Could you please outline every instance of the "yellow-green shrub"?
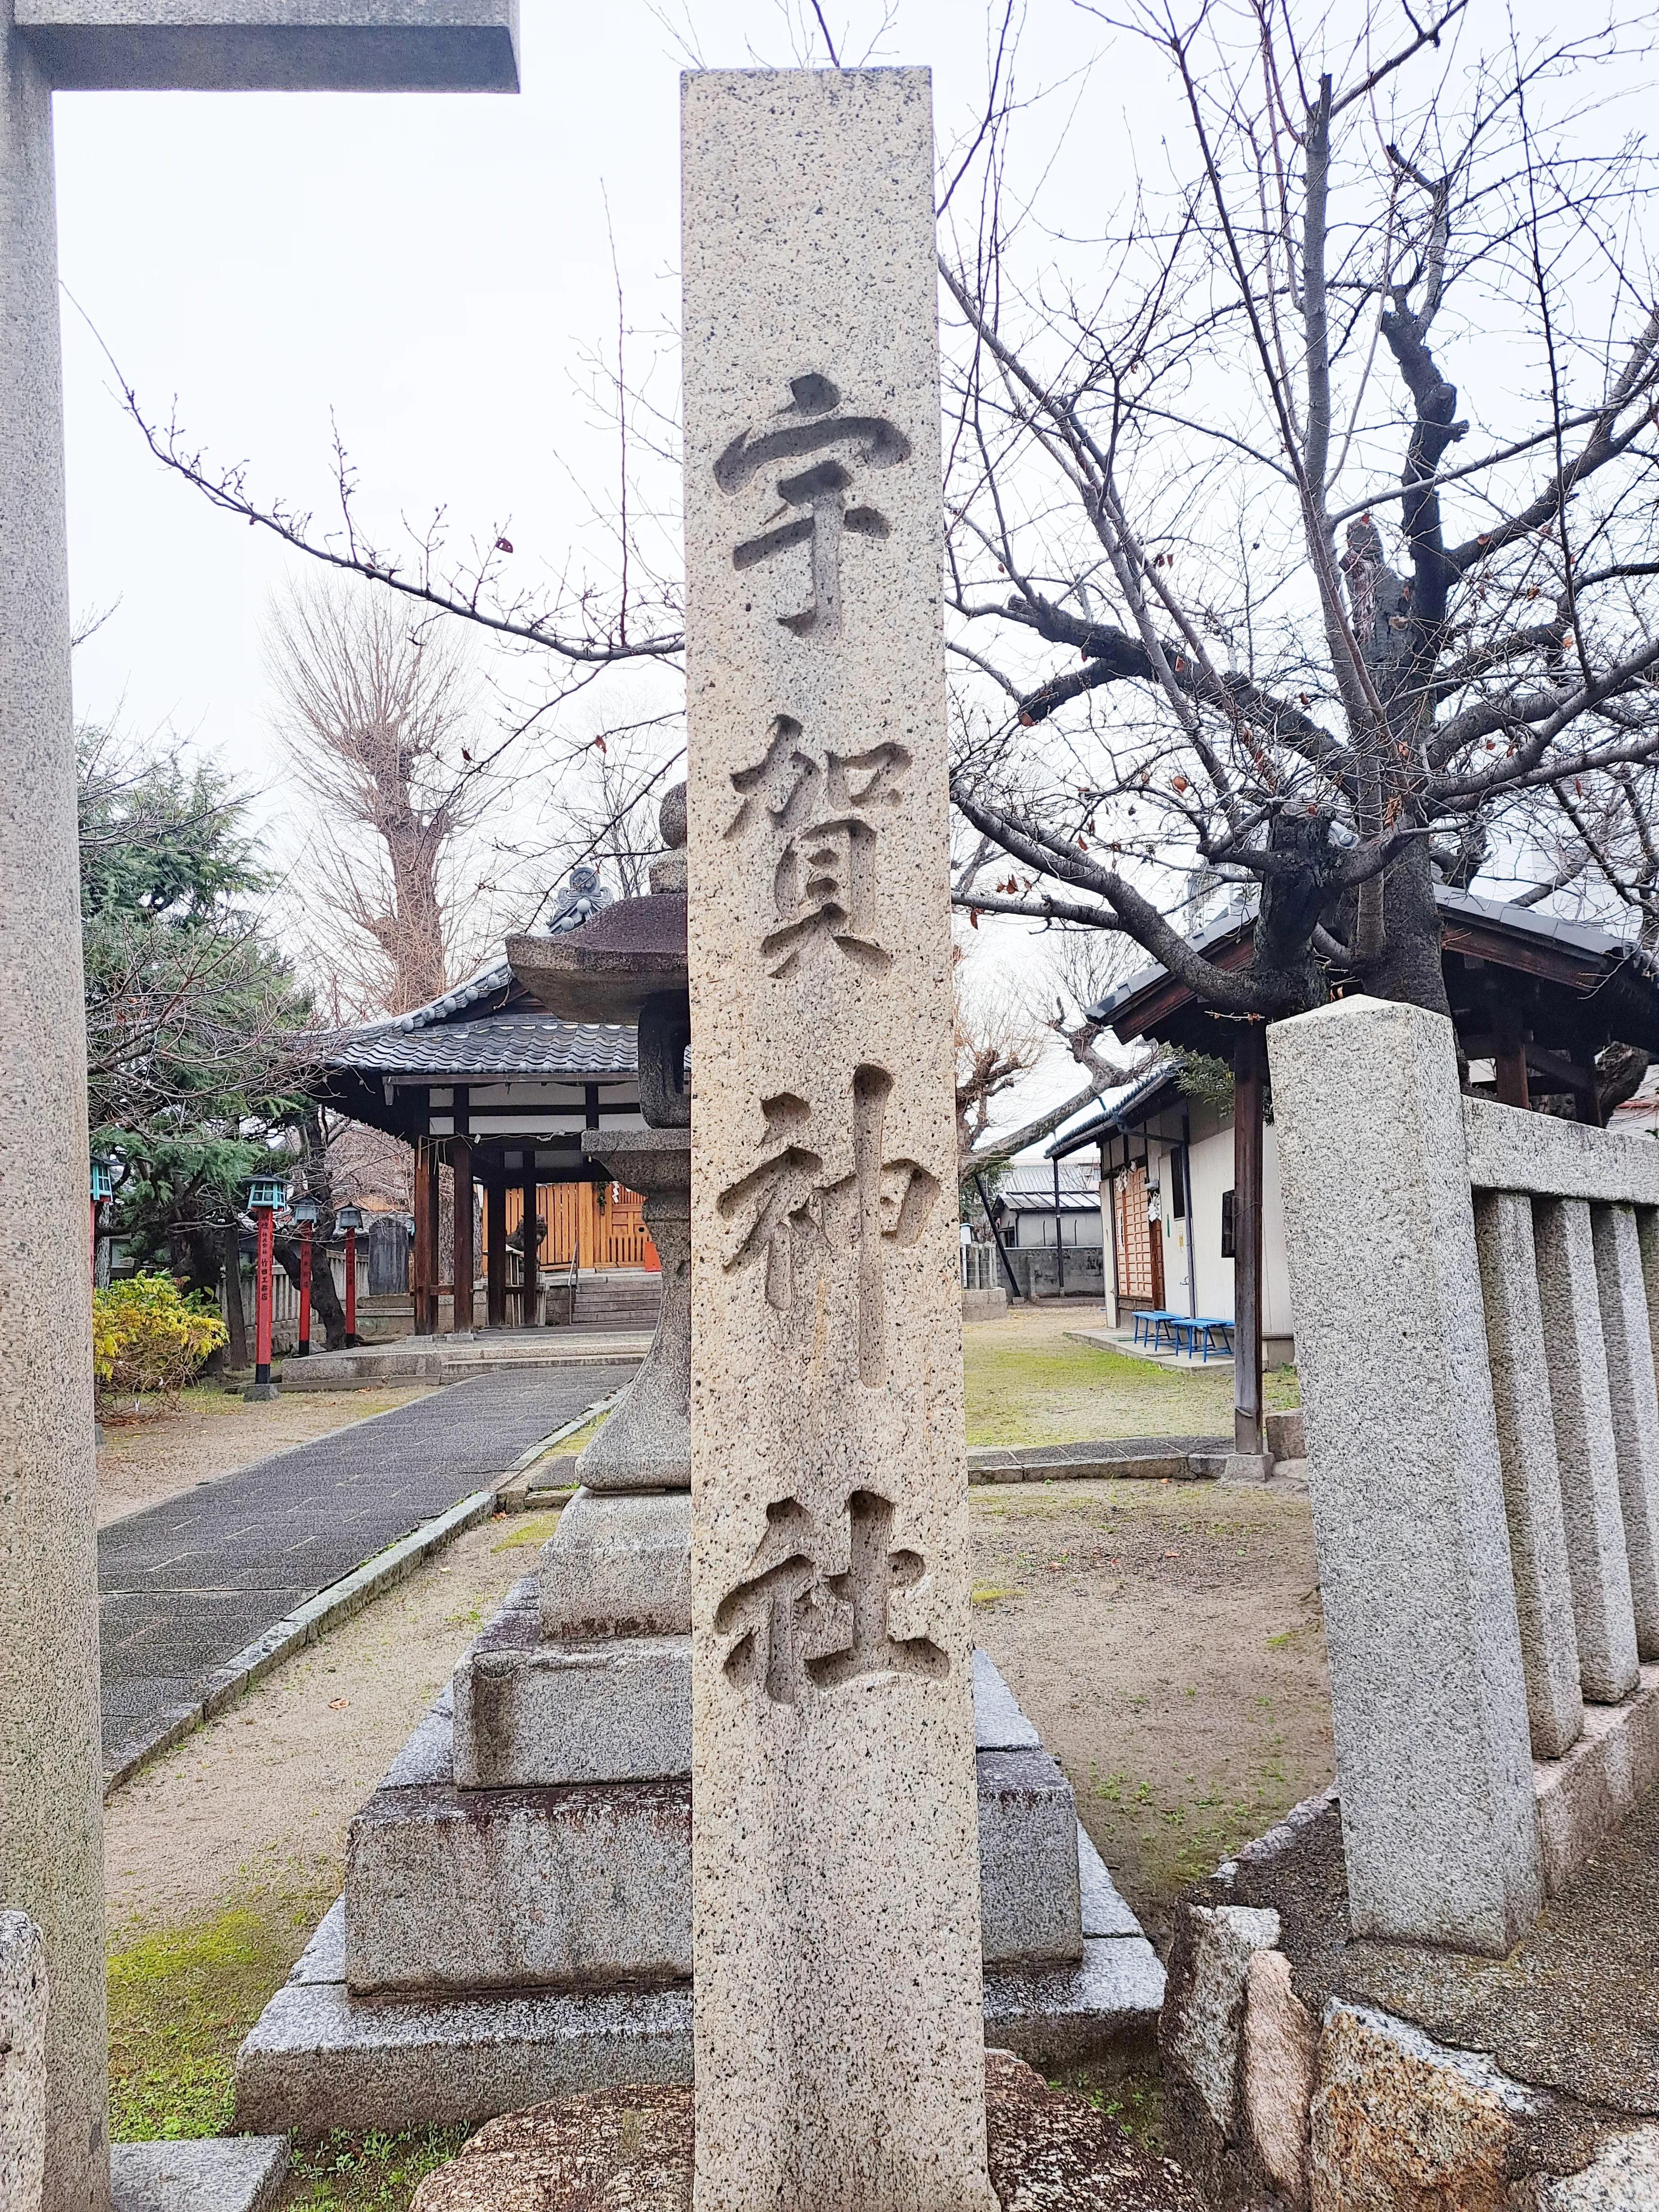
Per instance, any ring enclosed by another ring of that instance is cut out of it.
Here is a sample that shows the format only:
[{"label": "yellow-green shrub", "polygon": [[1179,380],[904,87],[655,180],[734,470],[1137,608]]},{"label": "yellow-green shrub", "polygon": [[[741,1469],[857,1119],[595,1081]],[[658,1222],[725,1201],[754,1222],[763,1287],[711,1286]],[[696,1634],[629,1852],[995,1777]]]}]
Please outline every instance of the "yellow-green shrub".
[{"label": "yellow-green shrub", "polygon": [[210,1353],[227,1341],[228,1330],[216,1308],[204,1293],[183,1296],[170,1275],[138,1275],[94,1291],[94,1360],[95,1382],[102,1390],[174,1395],[195,1374]]}]

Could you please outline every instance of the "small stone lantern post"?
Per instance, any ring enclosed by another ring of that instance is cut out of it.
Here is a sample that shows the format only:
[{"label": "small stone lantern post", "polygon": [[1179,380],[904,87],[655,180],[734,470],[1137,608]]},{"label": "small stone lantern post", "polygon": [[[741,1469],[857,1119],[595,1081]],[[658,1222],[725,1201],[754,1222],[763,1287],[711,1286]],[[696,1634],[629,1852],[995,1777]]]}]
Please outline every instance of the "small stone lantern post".
[{"label": "small stone lantern post", "polygon": [[277,1396],[277,1386],[271,1381],[274,1212],[285,1199],[284,1183],[279,1177],[259,1177],[251,1183],[248,1208],[256,1216],[258,1235],[255,1280],[256,1299],[256,1364],[253,1382],[243,1390],[246,1400],[269,1400]]}]

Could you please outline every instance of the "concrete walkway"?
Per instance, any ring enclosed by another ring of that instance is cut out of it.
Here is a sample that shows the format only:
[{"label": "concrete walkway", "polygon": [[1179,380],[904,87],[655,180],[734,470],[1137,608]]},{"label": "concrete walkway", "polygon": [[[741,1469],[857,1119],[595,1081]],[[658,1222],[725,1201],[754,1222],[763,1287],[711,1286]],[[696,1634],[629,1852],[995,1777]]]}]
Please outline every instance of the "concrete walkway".
[{"label": "concrete walkway", "polygon": [[506,1475],[526,1449],[632,1378],[633,1363],[495,1374],[457,1385],[203,1483],[105,1528],[99,1535],[103,1723],[106,1769],[117,1768],[131,1740],[149,1734],[169,1711],[199,1698],[209,1676],[306,1601],[462,1498]]}]

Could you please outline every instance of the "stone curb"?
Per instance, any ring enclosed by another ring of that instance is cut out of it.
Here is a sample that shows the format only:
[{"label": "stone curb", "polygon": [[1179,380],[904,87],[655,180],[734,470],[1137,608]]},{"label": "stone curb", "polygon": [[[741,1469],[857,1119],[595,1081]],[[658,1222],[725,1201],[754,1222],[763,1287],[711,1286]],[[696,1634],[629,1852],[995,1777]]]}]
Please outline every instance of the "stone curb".
[{"label": "stone curb", "polygon": [[105,1771],[105,1800],[144,1766],[229,1705],[234,1699],[295,1651],[359,1610],[467,1529],[491,1518],[498,1508],[494,1488],[475,1492],[309,1599],[211,1674],[199,1700],[167,1709],[148,1729],[126,1740],[119,1748],[117,1765]]},{"label": "stone curb", "polygon": [[1072,1445],[1019,1448],[978,1447],[967,1452],[969,1486],[1057,1480],[1213,1480],[1223,1456],[1231,1449],[1230,1439],[1199,1439],[1179,1438],[1162,1450],[1153,1448],[1152,1440],[1103,1440]]},{"label": "stone curb", "polygon": [[475,1492],[324,1589],[270,1628],[210,1676],[199,1700],[167,1708],[148,1729],[124,1741],[115,1766],[106,1770],[104,1789],[106,1802],[116,1789],[225,1707],[291,1654],[368,1603],[462,1533],[499,1512],[525,1511],[532,1498],[538,1504],[568,1492],[508,1487],[534,1469],[564,1438],[577,1432],[623,1394],[620,1390],[596,1402],[525,1450],[492,1487]]},{"label": "stone curb", "polygon": [[[614,1408],[629,1386],[626,1385],[600,1400],[520,1455],[496,1492],[498,1510],[510,1514],[538,1509],[554,1501],[565,1502],[578,1486],[573,1472],[575,1455],[558,1453],[556,1447],[588,1425],[596,1416]],[[557,1480],[547,1479],[557,1469]]]},{"label": "stone curb", "polygon": [[[545,1349],[489,1359],[438,1351],[392,1353],[388,1347],[364,1346],[333,1353],[313,1353],[304,1359],[283,1360],[279,1383],[284,1390],[345,1390],[424,1383],[441,1388],[495,1374],[561,1371],[578,1367],[637,1364],[644,1359],[650,1332],[617,1330],[607,1345],[586,1344],[572,1350],[553,1345]],[[335,1368],[322,1364],[333,1360],[352,1363]]]}]

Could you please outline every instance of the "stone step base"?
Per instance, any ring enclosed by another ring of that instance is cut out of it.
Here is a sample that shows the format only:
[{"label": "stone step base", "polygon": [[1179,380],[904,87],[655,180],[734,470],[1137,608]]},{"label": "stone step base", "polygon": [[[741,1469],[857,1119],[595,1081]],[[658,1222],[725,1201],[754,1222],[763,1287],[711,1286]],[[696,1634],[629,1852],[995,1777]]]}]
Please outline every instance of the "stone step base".
[{"label": "stone step base", "polygon": [[[618,1978],[660,1981],[691,1972],[690,1779],[463,1790],[453,1784],[452,1722],[435,1708],[349,1831],[346,1902],[348,1979],[356,1996],[546,1987]],[[1077,1822],[1072,1788],[1056,1762],[1038,1746],[976,1753],[983,1947],[986,1963],[1075,1961],[1085,1934],[1080,1844],[1092,1862],[1089,1879],[1122,1905]]]},{"label": "stone step base", "polygon": [[479,1334],[472,1338],[439,1336],[405,1337],[399,1341],[331,1352],[313,1352],[308,1358],[285,1362],[282,1386],[286,1389],[331,1389],[363,1388],[388,1383],[426,1382],[441,1386],[467,1380],[501,1369],[518,1373],[532,1369],[628,1364],[643,1359],[651,1341],[651,1326],[628,1323],[611,1328],[587,1327]]},{"label": "stone step base", "polygon": [[1545,1886],[1549,1895],[1558,1897],[1650,1786],[1659,1781],[1659,1662],[1642,1665],[1637,1689],[1618,1707],[1586,1704],[1583,1735],[1561,1759],[1533,1763]]},{"label": "stone step base", "polygon": [[[343,1913],[337,1904],[240,2049],[236,2063],[236,2127],[316,2141],[332,2130],[400,2131],[418,2127],[468,2125],[568,2091],[692,2080],[692,2003],[690,1986],[376,2001],[355,2000],[343,1982]],[[1089,1938],[1079,1965],[1045,1969],[989,1969],[985,1981],[987,2045],[1013,2051],[1041,2069],[1087,2068],[1104,2080],[1151,2063],[1165,1980],[1152,1948],[1139,1933]]]},{"label": "stone step base", "polygon": [[110,2212],[270,2212],[281,2194],[289,2166],[289,2146],[285,2131],[276,2135],[118,2142],[111,2146]]}]

